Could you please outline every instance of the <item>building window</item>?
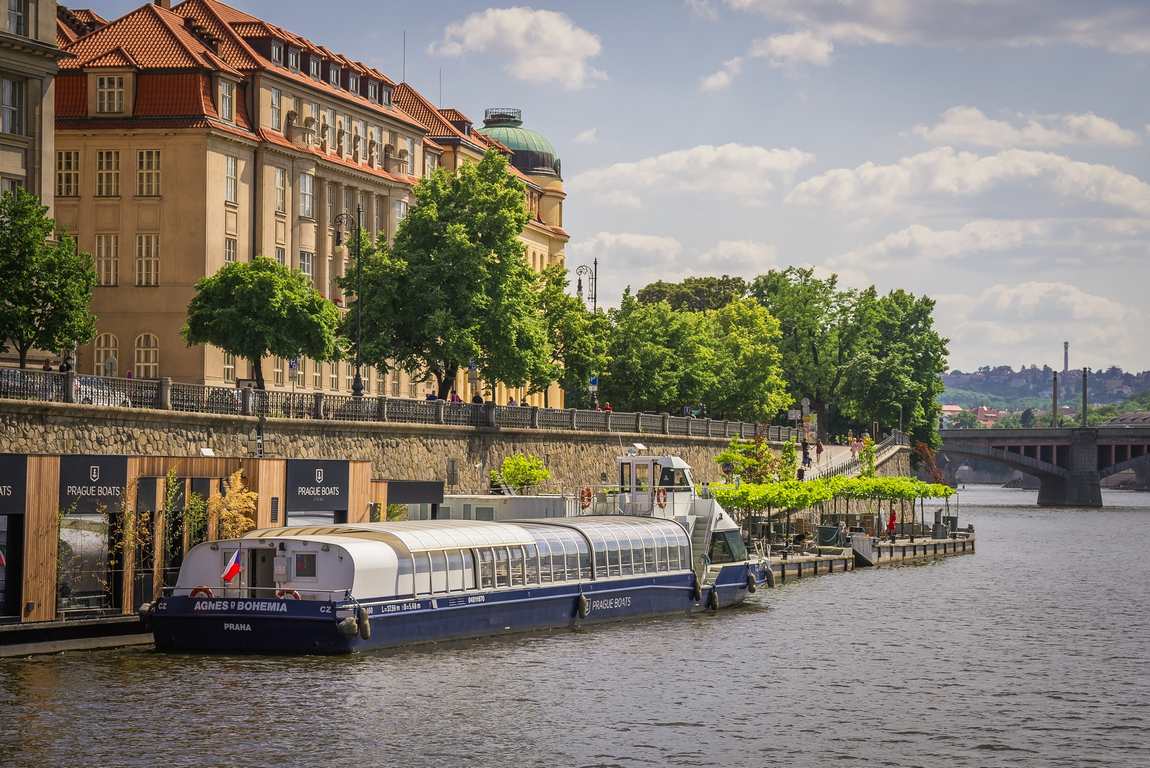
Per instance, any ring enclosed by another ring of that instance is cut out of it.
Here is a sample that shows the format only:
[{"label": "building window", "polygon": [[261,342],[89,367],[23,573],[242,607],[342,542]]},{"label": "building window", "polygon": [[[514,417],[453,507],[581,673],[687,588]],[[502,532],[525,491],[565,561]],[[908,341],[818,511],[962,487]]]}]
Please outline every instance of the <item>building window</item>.
[{"label": "building window", "polygon": [[159,234],[136,234],[136,252],[135,285],[143,287],[153,287],[159,285],[158,277],[159,267]]},{"label": "building window", "polygon": [[1,78],[0,83],[0,128],[4,133],[17,134],[23,134],[24,98],[24,81],[11,78]]},{"label": "building window", "polygon": [[281,213],[286,213],[286,176],[287,172],[285,169],[276,167],[275,170],[275,198],[276,212]]},{"label": "building window", "polygon": [[299,203],[299,215],[304,217],[311,218],[314,216],[314,176],[308,173],[300,174],[298,187]]},{"label": "building window", "polygon": [[354,378],[354,367],[350,362],[345,365],[345,390],[351,391],[353,386]]},{"label": "building window", "polygon": [[277,263],[283,266],[286,264],[286,252],[284,247],[280,246],[276,246],[275,251],[275,256]]},{"label": "building window", "polygon": [[299,251],[299,270],[311,280],[314,276],[314,253],[306,251]]},{"label": "building window", "polygon": [[294,386],[305,386],[307,362],[307,358],[298,358],[296,368],[292,376]]},{"label": "building window", "polygon": [[316,362],[312,374],[312,387],[317,390],[322,389],[323,363],[319,362]]},{"label": "building window", "polygon": [[108,333],[102,333],[96,337],[94,345],[93,374],[114,377],[118,375],[118,340],[115,335]]},{"label": "building window", "polygon": [[438,159],[435,154],[424,151],[424,177],[429,176],[434,173],[438,165]]},{"label": "building window", "polygon": [[114,150],[97,151],[96,196],[103,197],[114,197],[119,195],[119,152]]},{"label": "building window", "polygon": [[228,203],[237,204],[238,200],[238,161],[236,157],[232,156],[225,156],[226,167],[225,172],[225,201]]},{"label": "building window", "polygon": [[340,364],[337,362],[332,362],[330,366],[329,379],[329,388],[333,391],[338,391],[339,387],[339,370]]},{"label": "building window", "polygon": [[353,92],[358,94],[359,90],[359,79],[357,74],[353,73],[349,73],[348,80],[348,89]]},{"label": "building window", "polygon": [[320,79],[321,77],[321,59],[314,55],[309,56],[309,73],[313,78]]},{"label": "building window", "polygon": [[160,192],[160,150],[140,150],[137,154],[137,196],[158,196]]},{"label": "building window", "polygon": [[339,87],[341,80],[341,69],[337,65],[331,64],[329,66],[329,75],[328,80],[330,84]]},{"label": "building window", "polygon": [[121,75],[113,76],[97,76],[96,81],[96,112],[100,114],[118,114],[124,112],[125,90],[125,78]]},{"label": "building window", "polygon": [[236,379],[236,356],[232,353],[225,352],[223,362],[223,377],[225,382],[235,383]]},{"label": "building window", "polygon": [[219,109],[220,117],[229,122],[235,122],[235,84],[226,80],[221,80],[219,91]]},{"label": "building window", "polygon": [[28,36],[28,0],[8,0],[8,32],[15,35]]},{"label": "building window", "polygon": [[374,81],[369,81],[367,87],[367,98],[373,102],[378,102],[378,84]]},{"label": "building window", "polygon": [[224,257],[225,263],[235,263],[237,260],[237,239],[233,237],[225,237],[224,250]]},{"label": "building window", "polygon": [[118,252],[119,238],[118,234],[96,234],[96,252],[95,257],[98,285],[102,287],[113,287],[118,285]]},{"label": "building window", "polygon": [[381,103],[387,105],[391,105],[392,95],[392,91],[390,87],[385,85],[381,87]]},{"label": "building window", "polygon": [[391,372],[391,396],[396,397],[400,397],[401,386],[398,372]]},{"label": "building window", "polygon": [[273,360],[273,382],[275,386],[283,386],[285,381],[284,376],[284,359],[280,357],[275,357]]},{"label": "building window", "polygon": [[272,88],[270,93],[271,99],[271,119],[273,130],[281,130],[282,116],[282,91],[277,88]]},{"label": "building window", "polygon": [[408,208],[408,202],[401,200],[396,200],[393,205],[393,215],[395,227],[398,227],[407,214]]},{"label": "building window", "polygon": [[300,67],[300,50],[289,46],[287,52],[287,67],[293,71],[299,71]]},{"label": "building window", "polygon": [[417,397],[417,382],[413,379],[409,378],[408,393],[408,397],[413,399]]},{"label": "building window", "polygon": [[271,53],[271,59],[275,64],[283,64],[283,44],[277,41],[272,41],[270,49]]},{"label": "building window", "polygon": [[159,377],[159,364],[158,360],[159,346],[157,337],[153,334],[147,333],[138,336],[135,341],[134,368],[134,374],[136,379],[154,379]]},{"label": "building window", "polygon": [[73,197],[79,195],[79,151],[57,151],[56,156],[56,197]]}]

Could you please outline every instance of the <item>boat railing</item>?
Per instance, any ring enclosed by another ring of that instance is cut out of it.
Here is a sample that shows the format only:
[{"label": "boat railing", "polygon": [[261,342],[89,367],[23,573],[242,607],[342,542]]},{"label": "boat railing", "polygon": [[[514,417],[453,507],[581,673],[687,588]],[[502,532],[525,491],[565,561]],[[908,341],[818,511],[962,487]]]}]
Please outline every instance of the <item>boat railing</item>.
[{"label": "boat railing", "polygon": [[170,586],[164,587],[162,593],[166,597],[181,597],[200,596],[208,598],[228,599],[295,600],[330,602],[353,601],[349,590],[329,590],[303,589],[283,586],[273,587],[228,586],[197,585],[192,587]]}]

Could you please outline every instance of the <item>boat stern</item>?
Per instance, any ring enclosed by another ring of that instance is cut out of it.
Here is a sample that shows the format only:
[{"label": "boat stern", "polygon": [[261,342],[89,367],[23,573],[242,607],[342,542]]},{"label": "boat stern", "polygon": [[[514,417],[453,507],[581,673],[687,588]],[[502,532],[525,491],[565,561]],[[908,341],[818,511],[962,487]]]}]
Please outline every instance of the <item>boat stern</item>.
[{"label": "boat stern", "polygon": [[243,597],[169,596],[157,600],[145,620],[151,628],[157,649],[165,651],[190,651],[339,654],[352,652],[359,639],[355,631],[348,632],[345,620],[355,612],[332,601],[250,598]]}]

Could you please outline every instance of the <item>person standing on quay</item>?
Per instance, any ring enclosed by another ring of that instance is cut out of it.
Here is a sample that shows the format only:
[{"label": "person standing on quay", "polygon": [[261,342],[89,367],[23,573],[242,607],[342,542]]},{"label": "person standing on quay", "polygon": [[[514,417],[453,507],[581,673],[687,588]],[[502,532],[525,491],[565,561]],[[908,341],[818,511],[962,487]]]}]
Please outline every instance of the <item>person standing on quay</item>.
[{"label": "person standing on quay", "polygon": [[896,514],[893,508],[890,512],[887,527],[887,532],[889,535],[891,543],[894,543],[896,539]]}]

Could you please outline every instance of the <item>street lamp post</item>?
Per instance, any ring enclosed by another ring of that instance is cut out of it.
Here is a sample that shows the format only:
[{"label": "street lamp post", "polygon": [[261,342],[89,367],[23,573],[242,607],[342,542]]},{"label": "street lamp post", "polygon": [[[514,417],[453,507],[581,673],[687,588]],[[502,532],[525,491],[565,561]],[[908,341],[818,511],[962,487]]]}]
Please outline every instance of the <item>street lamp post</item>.
[{"label": "street lamp post", "polygon": [[[361,247],[362,207],[357,205],[354,220],[354,243],[353,241],[356,276],[356,286],[355,290],[357,303],[356,320],[355,373],[352,388],[353,397],[362,397],[364,392],[363,380],[361,374],[362,314],[364,310],[361,302],[362,298],[362,270]],[[348,211],[337,215],[333,220],[336,230],[336,247],[342,244],[341,227],[352,222],[352,216]]]},{"label": "street lamp post", "polygon": [[583,277],[587,278],[589,296],[593,307],[593,311],[597,311],[597,284],[598,262],[597,257],[593,259],[593,266],[581,265],[576,268],[577,282],[577,295],[582,299],[584,295],[583,290]]}]

